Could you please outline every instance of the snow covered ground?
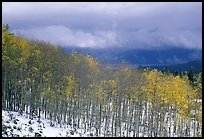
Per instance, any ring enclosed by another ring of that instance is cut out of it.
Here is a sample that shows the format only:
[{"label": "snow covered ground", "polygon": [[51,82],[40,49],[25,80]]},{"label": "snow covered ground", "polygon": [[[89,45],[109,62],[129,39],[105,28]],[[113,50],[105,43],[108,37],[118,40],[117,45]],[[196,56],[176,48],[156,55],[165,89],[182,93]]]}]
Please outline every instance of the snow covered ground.
[{"label": "snow covered ground", "polygon": [[50,121],[46,119],[42,118],[39,121],[37,117],[32,120],[24,113],[21,115],[19,112],[7,111],[2,110],[2,137],[40,137],[38,136],[45,137],[88,137],[93,136],[95,135],[94,131],[87,132],[85,133],[83,129],[74,129],[69,126],[63,127],[60,128],[60,125],[56,125],[53,127],[50,126]]},{"label": "snow covered ground", "polygon": [[[42,118],[38,119],[37,116],[33,116],[33,119],[29,119],[29,115],[25,113],[26,112],[20,114],[19,112],[9,111],[2,110],[2,137],[56,137],[92,137],[96,136],[96,129],[93,127],[84,129],[84,127],[80,120],[79,124],[81,128],[74,128],[67,124],[61,125],[61,127],[56,121],[54,126],[51,126],[50,120]],[[167,136],[176,137],[183,136],[185,135],[176,135],[174,132],[174,122],[172,121],[166,120],[173,116],[172,114],[168,113],[166,113],[165,118],[165,127]],[[144,119],[145,115],[143,109],[141,120],[142,118],[142,123],[138,126],[139,131],[138,136],[141,137],[148,137],[149,133],[146,131],[149,131],[147,126],[144,126]],[[190,131],[188,136],[192,137],[195,136],[193,132],[193,128],[197,129],[198,128],[199,135],[203,136],[202,135],[201,130],[202,125],[198,126],[197,128],[198,122],[193,120],[188,122],[184,122],[189,125],[188,126]],[[134,133],[131,129],[131,131],[124,129],[125,125],[126,124],[122,123],[122,135],[120,136],[126,136],[133,137]],[[110,133],[112,126],[111,127],[112,119],[108,119],[111,121],[109,121],[110,125],[107,127],[106,132],[107,130],[106,136],[112,136],[114,136],[112,134],[108,134]],[[105,126],[105,122],[101,122],[101,133],[99,133],[99,136],[103,137],[105,133],[104,134]],[[181,129],[183,133],[184,131],[185,133],[185,129]],[[179,130],[178,126],[176,129]],[[180,115],[177,115],[177,119],[178,117]],[[149,116],[147,115],[146,119]],[[146,123],[148,122],[147,120]]]},{"label": "snow covered ground", "polygon": [[[9,111],[2,110],[2,137],[49,137],[92,137],[96,136],[96,133],[94,128],[91,129],[91,131],[86,131],[83,129],[73,129],[71,126],[67,125],[62,127],[61,128],[59,124],[56,124],[54,127],[50,126],[50,121],[46,119],[42,118],[39,121],[38,118],[34,116],[33,120],[29,119],[29,115],[25,113],[20,114],[19,112]],[[139,136],[148,136],[141,133],[139,133]],[[132,133],[131,131],[130,136],[133,136],[133,132]],[[102,133],[100,136],[104,136]]]}]

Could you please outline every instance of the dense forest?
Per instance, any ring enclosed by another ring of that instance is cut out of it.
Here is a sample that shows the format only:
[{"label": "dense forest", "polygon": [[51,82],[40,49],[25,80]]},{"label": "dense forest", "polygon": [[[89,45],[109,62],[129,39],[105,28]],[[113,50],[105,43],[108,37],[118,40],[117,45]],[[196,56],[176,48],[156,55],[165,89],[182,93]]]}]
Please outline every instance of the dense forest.
[{"label": "dense forest", "polygon": [[164,137],[177,136],[181,137],[192,136],[202,136],[202,100],[202,72],[194,74],[193,70],[177,74],[173,74],[167,70],[159,71],[155,69],[141,68],[130,68],[122,62],[119,68],[114,68],[110,65],[106,67],[89,55],[83,55],[75,52],[68,54],[59,46],[54,45],[48,42],[37,40],[30,40],[19,34],[15,35],[9,31],[9,25],[2,25],[2,109],[12,111],[25,112],[29,114],[29,119],[36,115],[39,119],[43,117],[50,120],[50,126],[57,124],[63,126],[70,125],[74,128],[83,128],[87,130],[94,128],[97,136],[133,136],[135,137],[147,135],[151,137],[163,136]]}]

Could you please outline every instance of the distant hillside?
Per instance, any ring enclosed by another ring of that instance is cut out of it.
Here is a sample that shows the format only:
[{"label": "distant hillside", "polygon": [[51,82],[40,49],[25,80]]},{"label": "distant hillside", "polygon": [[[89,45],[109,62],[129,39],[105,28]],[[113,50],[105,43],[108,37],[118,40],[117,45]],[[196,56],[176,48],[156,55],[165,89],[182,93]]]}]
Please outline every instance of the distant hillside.
[{"label": "distant hillside", "polygon": [[186,63],[181,64],[169,65],[160,65],[150,66],[150,68],[155,68],[159,70],[161,70],[165,68],[165,67],[169,69],[171,71],[186,71],[190,69],[191,68],[192,68],[196,71],[201,71],[202,69],[202,61],[200,60],[193,60],[195,61],[191,61]]},{"label": "distant hillside", "polygon": [[[89,48],[69,47],[64,47],[65,51],[69,53],[73,51],[77,51],[79,53],[88,54],[99,60],[102,64],[118,64],[122,61],[123,61],[127,62],[130,66],[135,65],[143,65],[141,66],[148,65],[173,65],[182,63],[186,63],[190,61],[199,60],[203,59],[202,58],[202,50],[192,49],[179,48],[173,47],[169,47],[165,46],[162,48],[167,48],[165,49],[152,49],[150,50],[121,47],[119,48],[103,48],[99,49]],[[188,65],[183,65],[181,66],[181,70],[184,67],[188,68]],[[196,63],[193,62],[189,64],[192,65],[190,64],[194,65],[197,69]]]}]

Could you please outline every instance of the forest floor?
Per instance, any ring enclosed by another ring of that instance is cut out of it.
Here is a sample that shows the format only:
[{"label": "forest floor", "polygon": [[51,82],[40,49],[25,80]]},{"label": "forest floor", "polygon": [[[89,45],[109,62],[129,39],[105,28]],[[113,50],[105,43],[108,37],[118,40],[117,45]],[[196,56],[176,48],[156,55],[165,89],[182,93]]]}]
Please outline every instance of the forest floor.
[{"label": "forest floor", "polygon": [[28,114],[24,113],[20,114],[19,112],[9,111],[2,110],[2,137],[88,137],[95,136],[95,131],[86,132],[85,133],[83,129],[73,129],[72,127],[68,126],[65,127],[65,126],[60,127],[60,124],[56,124],[55,126],[50,126],[50,120],[49,120],[42,118],[38,119],[37,116],[32,119],[33,120],[29,119],[29,118]]}]

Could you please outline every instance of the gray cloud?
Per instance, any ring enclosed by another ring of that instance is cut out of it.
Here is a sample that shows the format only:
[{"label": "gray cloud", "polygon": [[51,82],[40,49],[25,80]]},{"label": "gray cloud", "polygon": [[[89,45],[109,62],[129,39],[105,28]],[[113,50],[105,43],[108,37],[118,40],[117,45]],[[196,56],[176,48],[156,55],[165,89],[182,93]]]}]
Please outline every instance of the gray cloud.
[{"label": "gray cloud", "polygon": [[102,48],[106,46],[106,47],[120,45],[118,41],[117,40],[117,35],[115,32],[109,31],[101,31],[97,30],[97,31],[91,33],[89,32],[80,31],[72,30],[67,27],[63,26],[56,26],[52,25],[54,26],[50,26],[43,28],[37,28],[25,30],[22,29],[18,30],[14,30],[14,32],[19,32],[30,38],[39,39],[51,42],[56,44],[63,45],[73,46],[86,47],[93,47]]},{"label": "gray cloud", "polygon": [[160,48],[169,47],[180,47],[202,49],[202,3],[169,3],[171,2],[163,3],[141,3],[143,2],[135,3],[128,2],[114,3],[85,3],[81,2],[73,3],[22,3],[19,2],[15,3],[8,2],[10,3],[3,2],[2,12],[3,14],[3,23],[7,23],[11,25],[11,30],[15,32],[18,31],[31,38],[41,39],[66,46],[93,47],[132,47],[144,49]]}]

